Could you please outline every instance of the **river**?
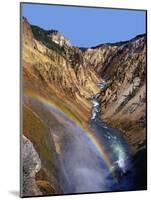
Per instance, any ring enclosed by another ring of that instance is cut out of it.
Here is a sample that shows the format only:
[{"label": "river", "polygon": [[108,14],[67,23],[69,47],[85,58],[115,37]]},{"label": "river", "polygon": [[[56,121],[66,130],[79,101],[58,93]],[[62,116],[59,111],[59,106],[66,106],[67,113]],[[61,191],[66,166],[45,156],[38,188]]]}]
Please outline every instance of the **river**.
[{"label": "river", "polygon": [[[133,175],[131,161],[131,157],[128,144],[117,130],[107,126],[100,118],[100,106],[98,100],[98,95],[91,97],[91,101],[92,107],[91,116],[89,122],[89,127],[92,132],[92,137],[89,137],[85,130],[74,122],[69,119],[61,112],[50,106],[47,107],[53,116],[57,121],[59,125],[59,128],[51,128],[53,138],[56,144],[56,147],[60,146],[58,151],[60,162],[60,174],[59,172],[60,181],[59,181],[62,188],[64,194],[76,193],[99,192],[113,191],[128,190],[133,190]],[[95,141],[100,141],[105,152],[106,156],[110,162],[110,166],[106,164],[106,158],[99,152],[97,147],[94,143],[91,138],[95,138]]]}]

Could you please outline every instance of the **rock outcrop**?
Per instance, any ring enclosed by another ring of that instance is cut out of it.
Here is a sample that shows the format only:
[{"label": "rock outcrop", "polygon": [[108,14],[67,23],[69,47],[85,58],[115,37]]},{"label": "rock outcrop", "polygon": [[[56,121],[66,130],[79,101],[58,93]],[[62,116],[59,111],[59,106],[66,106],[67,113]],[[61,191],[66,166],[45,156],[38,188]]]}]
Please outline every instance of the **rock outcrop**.
[{"label": "rock outcrop", "polygon": [[[28,20],[23,19],[23,69],[24,77],[23,82],[25,90],[24,89],[25,94],[27,90],[31,90],[44,96],[50,97],[50,95],[55,97],[57,105],[62,104],[62,100],[64,100],[67,108],[72,107],[72,112],[79,117],[87,121],[88,117],[87,116],[91,108],[89,100],[88,101],[89,97],[99,92],[99,89],[96,84],[100,81],[94,70],[89,67],[83,58],[81,50],[77,48],[69,46],[61,46],[51,40],[50,35],[50,31],[46,31],[38,27],[32,26],[26,21]],[[87,115],[83,115],[83,113],[87,113]]]},{"label": "rock outcrop", "polygon": [[[111,44],[104,44],[87,49],[74,47],[68,40],[57,31],[53,30],[45,30],[37,26],[30,25],[27,20],[23,17],[22,26],[22,52],[24,109],[23,112],[23,133],[31,143],[31,147],[37,152],[37,157],[41,163],[41,167],[38,173],[34,174],[34,180],[32,176],[34,190],[37,195],[42,194],[55,194],[61,193],[62,189],[58,186],[59,178],[57,165],[59,165],[58,153],[61,150],[51,136],[50,120],[54,120],[44,111],[44,107],[36,102],[29,98],[30,94],[38,95],[49,100],[57,107],[73,119],[82,125],[86,127],[90,116],[91,110],[90,97],[98,94],[101,107],[101,118],[112,126],[121,130],[121,132],[130,143],[134,153],[142,149],[145,149],[146,143],[145,127],[146,111],[146,35],[140,35],[133,39],[128,41]],[[101,83],[105,85],[100,91]]]},{"label": "rock outcrop", "polygon": [[66,46],[71,47],[72,46],[69,40],[68,40],[56,30],[51,30],[50,32],[49,30],[48,37],[52,38],[50,39],[57,44],[59,44],[61,46]]},{"label": "rock outcrop", "polygon": [[37,185],[36,186],[36,181],[35,179],[36,173],[40,170],[41,166],[41,161],[38,154],[35,149],[33,145],[30,140],[23,136],[22,147],[22,155],[23,177],[23,189],[22,196],[29,196],[42,195],[42,194],[39,189]]},{"label": "rock outcrop", "polygon": [[35,106],[40,110],[40,105],[34,103],[34,106],[29,102],[26,102],[23,108],[23,135],[24,133],[22,148],[23,156],[22,154],[23,173],[22,171],[23,179],[23,186],[22,195],[27,196],[47,194],[56,194],[61,193],[62,190],[58,184],[59,180],[58,174],[59,168],[60,163],[59,162],[57,153],[52,139],[50,130],[45,124],[42,119],[35,111],[34,107]]},{"label": "rock outcrop", "polygon": [[136,151],[140,148],[143,148],[145,145],[145,129],[146,121],[145,123],[146,115],[146,35],[140,35],[129,41],[112,44],[107,44],[99,46],[95,48],[89,49],[83,52],[84,56],[89,62],[90,64],[104,81],[108,87],[101,92],[100,99],[101,106],[102,118],[108,122],[113,126],[122,130]]}]

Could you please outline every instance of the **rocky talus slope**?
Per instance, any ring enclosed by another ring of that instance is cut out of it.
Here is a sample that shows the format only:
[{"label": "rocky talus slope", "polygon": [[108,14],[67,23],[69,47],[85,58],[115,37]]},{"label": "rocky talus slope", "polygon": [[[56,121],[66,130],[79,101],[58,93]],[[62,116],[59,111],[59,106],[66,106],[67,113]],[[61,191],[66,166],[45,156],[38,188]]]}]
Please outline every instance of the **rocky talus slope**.
[{"label": "rocky talus slope", "polygon": [[[96,84],[100,81],[99,80],[94,70],[88,67],[84,61],[81,54],[81,50],[67,45],[61,46],[51,40],[50,31],[44,31],[44,30],[34,26],[30,26],[25,19],[23,22],[23,63],[24,71],[23,69],[24,77],[24,83],[25,89],[42,90],[37,92],[43,93],[43,86],[47,90],[46,95],[50,92],[60,98],[65,97],[64,99],[72,101],[74,97],[74,104],[84,105],[83,109],[90,111],[90,104],[87,99],[92,95],[100,91]],[[36,87],[38,83],[38,88]]]},{"label": "rocky talus slope", "polygon": [[132,145],[134,151],[138,151],[140,149],[145,147],[145,143],[146,109],[146,35],[140,35],[129,41],[112,44],[106,44],[93,48],[87,50],[83,52],[84,56],[89,62],[90,64],[104,81],[106,85],[106,89],[101,92],[100,99],[101,106],[102,118],[113,126],[119,129],[120,128],[126,137]]},{"label": "rocky talus slope", "polygon": [[[46,31],[38,27],[30,25],[26,19],[23,19],[22,30],[22,51],[23,79],[23,133],[30,141],[33,145],[41,161],[41,168],[35,175],[35,179],[34,183],[36,183],[42,194],[57,194],[62,193],[62,188],[58,187],[60,179],[58,175],[59,173],[58,169],[60,165],[58,157],[58,150],[51,136],[52,132],[50,129],[50,123],[56,124],[57,128],[60,125],[51,117],[49,112],[44,109],[43,105],[33,100],[32,97],[38,95],[45,99],[49,99],[54,104],[73,119],[77,121],[81,124],[86,124],[91,107],[88,98],[100,91],[96,84],[100,81],[99,80],[94,70],[88,68],[85,64],[81,55],[81,50],[77,48],[72,47],[69,43],[64,41],[64,37],[58,37],[53,38],[54,31]],[[22,191],[24,196],[31,196],[31,192],[27,190],[26,192]],[[24,181],[24,186],[27,188],[29,176]],[[37,191],[37,195],[40,195],[36,187],[33,191]],[[23,153],[26,153],[27,148],[25,148]],[[55,41],[59,38],[60,43]],[[64,130],[62,126],[60,130]],[[31,162],[28,162],[30,167]],[[33,176],[32,180],[34,180]]]},{"label": "rocky talus slope", "polygon": [[[56,30],[45,30],[37,26],[30,25],[24,17],[22,23],[22,56],[23,78],[23,132],[24,136],[23,143],[26,139],[28,145],[36,157],[36,162],[29,162],[29,168],[33,166],[36,167],[36,163],[40,163],[40,167],[33,175],[29,174],[24,181],[26,188],[28,187],[28,180],[32,180],[35,193],[39,194],[57,194],[62,193],[62,189],[59,185],[59,151],[52,137],[53,132],[49,125],[53,122],[54,126],[59,126],[56,121],[38,101],[32,99],[32,96],[39,96],[51,102],[65,113],[72,119],[76,120],[82,127],[87,127],[91,111],[90,97],[97,94],[101,105],[101,118],[112,126],[121,130],[121,132],[130,143],[134,153],[145,148],[146,141],[145,132],[146,104],[146,35],[141,35],[129,41],[112,44],[105,44],[86,49],[74,47],[70,42]],[[23,150],[23,154],[27,156],[22,159],[28,160],[28,151],[27,144]],[[105,89],[100,89],[99,83],[105,84]],[[27,190],[24,196],[30,196],[32,192]],[[60,130],[64,129],[60,125]]]}]

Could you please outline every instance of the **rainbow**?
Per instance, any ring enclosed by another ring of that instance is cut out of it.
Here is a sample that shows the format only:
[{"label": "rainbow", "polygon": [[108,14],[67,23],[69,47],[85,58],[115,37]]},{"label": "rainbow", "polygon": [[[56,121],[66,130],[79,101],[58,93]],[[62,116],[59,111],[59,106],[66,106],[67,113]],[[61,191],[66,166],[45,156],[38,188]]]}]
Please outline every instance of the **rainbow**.
[{"label": "rainbow", "polygon": [[[115,173],[112,169],[112,165],[113,165],[108,155],[108,154],[105,149],[103,143],[102,145],[101,141],[97,141],[99,140],[95,137],[95,135],[92,130],[91,131],[88,127],[84,132],[86,137],[88,138],[95,147],[95,148],[99,154],[101,158],[103,158],[104,161],[106,165],[109,170],[109,171],[112,175],[113,179],[114,177],[115,182],[118,182],[118,178],[117,178]],[[34,93],[30,91],[30,92],[27,93],[29,94],[24,96],[27,97],[37,100],[43,104],[47,106],[49,106],[57,110],[61,113],[66,117],[69,118],[67,114],[62,111],[58,106],[49,99],[47,99],[44,97],[40,95]],[[84,129],[80,123],[76,120],[74,120],[78,126],[82,129]]]}]

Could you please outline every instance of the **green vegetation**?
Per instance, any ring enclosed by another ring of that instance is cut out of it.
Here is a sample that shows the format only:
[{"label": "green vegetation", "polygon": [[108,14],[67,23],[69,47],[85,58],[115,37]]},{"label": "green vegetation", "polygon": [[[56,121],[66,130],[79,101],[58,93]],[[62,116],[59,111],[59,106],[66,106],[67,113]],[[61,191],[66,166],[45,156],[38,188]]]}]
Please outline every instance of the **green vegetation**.
[{"label": "green vegetation", "polygon": [[132,88],[132,90],[131,92],[130,90],[128,95],[125,95],[125,99],[124,100],[119,106],[116,110],[114,114],[115,114],[121,111],[128,102],[135,96],[139,89],[140,88]]},{"label": "green vegetation", "polygon": [[51,153],[51,149],[48,144],[48,140],[47,135],[48,137],[48,131],[49,131],[44,125],[40,119],[29,109],[26,107],[24,107],[23,110],[23,132],[26,137],[30,139],[30,140],[33,144],[37,151],[40,157],[47,160],[51,160],[52,155]]},{"label": "green vegetation", "polygon": [[73,50],[72,50],[68,52],[69,54],[69,60],[71,64],[72,67],[75,67],[75,65],[82,62],[82,58],[79,53]]},{"label": "green vegetation", "polygon": [[46,125],[41,119],[41,117],[34,112],[29,108],[24,106],[23,109],[23,133],[33,144],[36,150],[39,155],[41,162],[41,167],[40,171],[36,174],[36,183],[40,190],[43,194],[54,194],[57,192],[55,191],[60,191],[60,189],[57,184],[58,178],[58,171],[57,156],[56,152],[55,147],[52,140],[49,128]]},{"label": "green vegetation", "polygon": [[75,51],[71,48],[67,48],[64,46],[59,46],[61,45],[54,43],[56,42],[53,42],[50,36],[51,33],[57,33],[57,31],[53,30],[45,30],[37,26],[33,25],[31,25],[31,28],[34,36],[36,40],[37,40],[43,43],[46,47],[55,51],[66,59],[70,62],[71,66],[74,66],[81,61],[82,58],[81,58],[79,53]]},{"label": "green vegetation", "polygon": [[60,55],[65,56],[65,52],[64,48],[52,41],[50,37],[49,38],[49,34],[54,30],[51,31],[45,30],[37,26],[33,25],[31,25],[32,31],[34,36],[36,40],[41,41],[46,47],[55,51],[60,54]]}]

